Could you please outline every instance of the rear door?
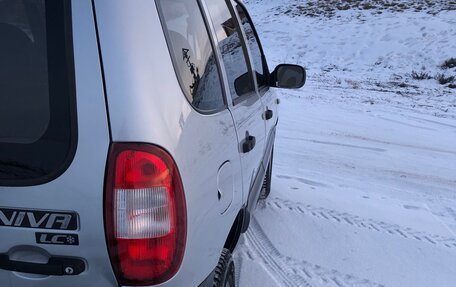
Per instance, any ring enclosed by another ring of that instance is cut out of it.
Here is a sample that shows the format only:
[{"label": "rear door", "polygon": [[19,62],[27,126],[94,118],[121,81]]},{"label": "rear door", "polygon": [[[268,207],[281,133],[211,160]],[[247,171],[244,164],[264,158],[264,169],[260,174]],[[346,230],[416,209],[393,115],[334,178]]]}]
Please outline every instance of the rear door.
[{"label": "rear door", "polygon": [[106,159],[110,140],[91,1],[87,0],[70,1],[24,0],[1,0],[0,5],[0,216],[0,280],[2,287],[103,286],[117,286],[106,250],[103,219],[103,188]]},{"label": "rear door", "polygon": [[214,0],[206,0],[206,5],[212,20],[212,24],[218,44],[219,53],[221,57],[225,73],[227,90],[231,96],[230,109],[236,126],[243,173],[244,202],[246,202],[254,182],[257,175],[263,173],[262,159],[264,154],[265,146],[265,123],[262,117],[264,111],[264,107],[256,90],[251,67],[248,60],[247,48],[243,44],[242,40],[243,36],[236,15],[229,2]]}]

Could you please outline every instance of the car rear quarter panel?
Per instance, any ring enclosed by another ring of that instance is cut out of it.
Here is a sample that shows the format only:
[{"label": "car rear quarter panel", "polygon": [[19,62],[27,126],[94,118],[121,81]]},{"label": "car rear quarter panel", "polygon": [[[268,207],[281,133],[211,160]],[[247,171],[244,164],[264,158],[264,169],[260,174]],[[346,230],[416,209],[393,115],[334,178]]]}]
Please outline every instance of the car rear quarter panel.
[{"label": "car rear quarter panel", "polygon": [[[176,162],[183,181],[187,208],[187,235],[186,250],[181,268],[173,278],[160,286],[196,286],[206,278],[215,267],[232,224],[241,207],[242,193],[241,169],[237,139],[230,111],[226,110],[213,115],[202,115],[195,111],[190,105],[183,94],[175,73],[154,1],[148,0],[95,0],[95,4],[106,85],[113,142],[139,142],[155,144],[170,152]],[[221,215],[220,202],[217,197],[217,170],[228,159],[232,159],[233,183],[233,199],[228,209]]]}]

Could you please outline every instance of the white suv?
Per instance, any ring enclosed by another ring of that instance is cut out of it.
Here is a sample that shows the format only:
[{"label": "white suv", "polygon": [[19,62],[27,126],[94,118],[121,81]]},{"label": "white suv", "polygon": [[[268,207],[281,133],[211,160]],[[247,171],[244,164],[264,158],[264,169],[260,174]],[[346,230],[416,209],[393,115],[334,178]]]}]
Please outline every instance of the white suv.
[{"label": "white suv", "polygon": [[231,256],[241,233],[247,230],[250,216],[260,197],[267,197],[270,187],[273,149],[279,102],[272,87],[299,88],[305,83],[305,69],[294,65],[280,65],[270,74],[256,31],[242,2],[225,0],[0,0],[0,282],[1,287],[128,286],[235,286],[234,267]]}]

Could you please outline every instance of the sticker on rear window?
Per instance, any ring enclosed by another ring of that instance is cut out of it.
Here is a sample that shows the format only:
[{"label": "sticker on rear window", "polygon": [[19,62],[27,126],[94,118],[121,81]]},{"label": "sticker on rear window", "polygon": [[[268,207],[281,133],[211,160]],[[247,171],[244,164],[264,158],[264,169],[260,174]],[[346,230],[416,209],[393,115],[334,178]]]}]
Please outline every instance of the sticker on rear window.
[{"label": "sticker on rear window", "polygon": [[74,212],[66,212],[43,210],[33,210],[2,208],[0,208],[0,226],[4,226],[22,228],[50,229],[53,230],[78,230],[78,215]]}]

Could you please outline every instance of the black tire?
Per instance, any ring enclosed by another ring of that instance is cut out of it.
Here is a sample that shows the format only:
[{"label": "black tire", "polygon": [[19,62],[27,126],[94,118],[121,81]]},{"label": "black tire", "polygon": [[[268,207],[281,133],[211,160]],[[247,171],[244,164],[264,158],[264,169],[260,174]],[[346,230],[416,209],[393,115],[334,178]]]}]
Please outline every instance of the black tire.
[{"label": "black tire", "polygon": [[272,173],[273,161],[273,156],[274,150],[272,150],[271,155],[271,156],[266,172],[264,180],[263,185],[259,198],[260,200],[264,200],[267,199],[270,194],[271,190]]},{"label": "black tire", "polygon": [[231,253],[228,249],[223,249],[218,265],[215,269],[215,273],[213,287],[235,287],[235,268]]}]

